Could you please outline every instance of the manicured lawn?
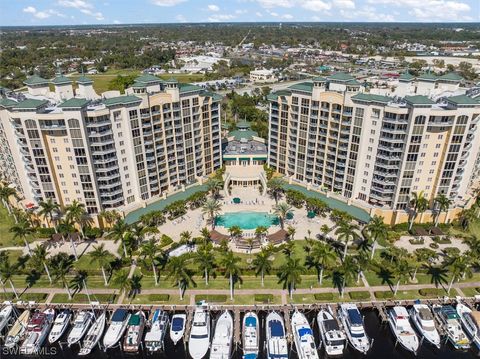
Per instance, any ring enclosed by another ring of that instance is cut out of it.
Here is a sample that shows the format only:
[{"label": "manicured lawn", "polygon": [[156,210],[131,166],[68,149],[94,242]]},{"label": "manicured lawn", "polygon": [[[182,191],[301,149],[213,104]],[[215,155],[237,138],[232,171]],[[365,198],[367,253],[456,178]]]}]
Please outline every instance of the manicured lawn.
[{"label": "manicured lawn", "polygon": [[[17,275],[13,277],[13,282],[16,288],[21,289],[26,288],[28,283],[33,288],[63,288],[63,284],[60,280],[55,281],[55,279],[51,285],[47,276],[43,275],[38,278],[36,277],[25,275]],[[110,283],[108,287],[104,286],[103,276],[89,276],[87,280],[87,284],[88,288],[115,288],[117,287]],[[68,282],[75,276],[71,275],[66,278]]]},{"label": "manicured lawn", "polygon": [[[392,299],[403,300],[410,300],[431,298],[435,298],[448,295],[445,289],[439,288],[435,293],[428,293],[425,295],[421,295],[418,290],[409,290],[403,291],[399,290],[394,298],[393,291],[387,291],[375,292],[375,295],[378,300]],[[454,297],[458,294],[456,290],[452,289],[449,295],[450,297]]]},{"label": "manicured lawn", "polygon": [[167,80],[173,77],[173,78],[177,79],[180,83],[184,83],[201,82],[205,80],[205,76],[202,74],[190,74],[186,73],[188,74],[163,74],[157,77],[163,78],[161,79]]},{"label": "manicured lawn", "polygon": [[[385,280],[378,274],[375,271],[370,270],[363,272],[370,286],[374,286],[387,285],[389,284],[386,277]],[[416,282],[400,283],[403,284],[431,284],[431,279],[429,275],[419,272],[418,272],[416,276]],[[394,277],[390,278],[392,286],[396,285],[397,279]]]},{"label": "manicured lawn", "polygon": [[148,297],[151,295],[145,295],[139,294],[141,295],[138,295],[134,298],[129,298],[125,297],[123,304],[169,304],[188,305],[190,302],[190,297],[189,295],[185,295],[182,301],[180,299],[179,295],[170,295],[169,300],[165,302],[165,301],[159,302],[161,301],[153,301]]},{"label": "manicured lawn", "polygon": [[7,247],[16,246],[19,244],[14,241],[12,233],[9,232],[10,228],[14,225],[14,219],[8,213],[7,209],[0,204],[0,247]]},{"label": "manicured lawn", "polygon": [[478,295],[480,295],[480,287],[474,288],[476,287],[469,287],[465,288],[461,288],[461,291],[467,296],[472,297]]},{"label": "manicured lawn", "polygon": [[47,293],[23,293],[17,292],[18,296],[19,294],[19,299],[16,298],[13,292],[9,292],[5,293],[1,292],[3,293],[0,293],[0,300],[3,301],[8,300],[13,302],[20,301],[27,301],[44,302],[47,297]]},{"label": "manicured lawn", "polygon": [[290,300],[290,297],[286,297],[289,303],[304,304],[313,304],[321,302],[330,303],[337,302],[348,301],[349,299],[348,295],[345,295],[343,300],[338,293],[323,293],[319,295],[311,294],[293,294],[293,300]]},{"label": "manicured lawn", "polygon": [[[71,300],[67,297],[69,296],[65,293],[58,293],[53,296],[52,303],[89,303],[87,295],[82,293],[78,294],[75,294]],[[91,294],[90,297],[92,301],[97,301],[103,303],[115,303],[116,295],[106,294]]]}]

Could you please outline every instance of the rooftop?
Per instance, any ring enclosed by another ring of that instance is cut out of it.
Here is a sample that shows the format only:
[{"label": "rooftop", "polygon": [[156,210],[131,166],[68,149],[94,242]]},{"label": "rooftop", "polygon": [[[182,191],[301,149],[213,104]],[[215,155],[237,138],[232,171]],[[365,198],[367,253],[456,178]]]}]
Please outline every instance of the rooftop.
[{"label": "rooftop", "polygon": [[253,154],[262,155],[262,154],[267,155],[267,146],[263,143],[258,141],[252,140],[247,142],[243,142],[236,140],[231,141],[227,143],[229,144],[225,147],[223,154],[226,155],[243,155],[241,154],[249,155]]},{"label": "rooftop", "polygon": [[87,106],[90,102],[91,101],[83,98],[71,98],[60,104],[58,107],[63,108],[81,108]]},{"label": "rooftop", "polygon": [[327,76],[327,79],[331,81],[337,81],[344,82],[354,80],[356,79],[351,75],[347,73],[343,72],[337,72],[329,76]]},{"label": "rooftop", "polygon": [[465,95],[458,95],[456,96],[452,96],[447,98],[447,101],[450,102],[454,103],[458,105],[480,105],[480,102],[473,98]]},{"label": "rooftop", "polygon": [[154,75],[146,74],[142,74],[135,79],[136,82],[149,83],[156,83],[164,81]]},{"label": "rooftop", "polygon": [[391,101],[392,100],[390,97],[386,96],[360,92],[353,96],[352,95],[352,100],[358,100],[368,102],[374,102],[387,103]]},{"label": "rooftop", "polygon": [[413,105],[431,105],[435,104],[435,102],[426,96],[420,95],[414,95],[412,96],[405,96],[405,101]]},{"label": "rooftop", "polygon": [[57,74],[55,78],[53,79],[52,79],[51,83],[57,85],[64,84],[68,84],[72,83],[72,80],[66,77],[62,74]]},{"label": "rooftop", "polygon": [[3,107],[12,107],[18,104],[17,103],[17,102],[13,100],[6,98],[0,98],[0,106]]},{"label": "rooftop", "polygon": [[43,84],[48,85],[48,83],[49,81],[35,74],[34,75],[28,78],[24,81],[24,84],[29,85],[38,85]]},{"label": "rooftop", "polygon": [[302,82],[304,83],[299,83],[289,86],[289,89],[305,92],[312,92],[313,88],[313,83],[311,82]]},{"label": "rooftop", "polygon": [[459,82],[463,80],[463,77],[458,74],[454,72],[450,72],[443,75],[438,78],[440,80],[452,81]]},{"label": "rooftop", "polygon": [[199,91],[203,89],[202,87],[192,84],[186,83],[182,83],[180,84],[179,85],[179,92],[182,93],[190,92],[195,91]]},{"label": "rooftop", "polygon": [[107,106],[119,105],[123,104],[127,104],[135,102],[140,102],[143,100],[140,98],[135,96],[129,95],[125,96],[121,96],[105,99],[104,98],[103,103]]},{"label": "rooftop", "polygon": [[43,106],[48,104],[48,102],[49,101],[45,100],[27,99],[25,100],[20,102],[15,105],[17,106],[14,106],[14,109],[36,109]]},{"label": "rooftop", "polygon": [[83,75],[79,77],[76,81],[77,83],[82,84],[89,84],[94,83],[92,82],[94,81],[89,78]]},{"label": "rooftop", "polygon": [[235,140],[240,141],[243,139],[244,140],[252,140],[253,136],[258,136],[258,133],[252,130],[248,129],[249,130],[238,130],[230,131],[228,136],[230,137],[233,136]]}]

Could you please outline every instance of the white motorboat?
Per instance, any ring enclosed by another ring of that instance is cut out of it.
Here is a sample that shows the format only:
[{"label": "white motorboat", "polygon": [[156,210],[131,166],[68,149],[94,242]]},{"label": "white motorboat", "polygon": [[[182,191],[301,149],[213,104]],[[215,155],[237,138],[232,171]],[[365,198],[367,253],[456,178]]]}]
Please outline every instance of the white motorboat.
[{"label": "white motorboat", "polygon": [[398,342],[403,347],[407,350],[413,352],[415,355],[418,350],[419,346],[419,340],[415,332],[411,326],[409,320],[409,316],[408,312],[405,307],[401,306],[396,306],[388,310],[388,319],[389,325],[392,331]]},{"label": "white motorboat", "polygon": [[212,341],[211,349],[210,354],[210,359],[230,359],[231,354],[232,350],[233,330],[233,320],[232,316],[229,311],[226,311],[221,314],[217,320],[215,328],[215,332]]},{"label": "white motorboat", "polygon": [[414,304],[410,311],[410,318],[421,337],[422,337],[428,342],[435,346],[435,347],[440,348],[441,344],[440,336],[435,326],[435,323],[433,315],[428,305],[424,304]]},{"label": "white motorboat", "polygon": [[18,344],[22,340],[26,330],[30,317],[30,310],[25,310],[17,319],[14,324],[10,329],[6,337],[4,345],[7,348],[12,348]]},{"label": "white motorboat", "polygon": [[364,327],[363,319],[356,305],[351,303],[340,305],[340,308],[338,312],[338,316],[343,326],[348,339],[353,348],[362,353],[365,354],[370,350],[371,344]]},{"label": "white motorboat", "polygon": [[26,331],[25,338],[20,348],[20,353],[28,355],[37,354],[42,346],[49,333],[52,323],[54,319],[55,313],[54,309],[47,309],[43,312],[39,311],[35,312],[29,321],[27,325]]},{"label": "white motorboat", "polygon": [[163,350],[164,346],[164,340],[167,330],[169,322],[169,318],[167,313],[160,309],[158,309],[153,312],[152,318],[150,320],[150,330],[146,333],[145,340],[145,345],[148,351],[153,352]]},{"label": "white motorboat", "polygon": [[267,315],[266,322],[266,339],[267,359],[277,359],[288,358],[288,347],[286,338],[285,333],[285,327],[283,319],[277,312],[272,312]]},{"label": "white motorboat", "polygon": [[476,310],[472,310],[468,307],[462,303],[458,303],[456,307],[457,312],[460,317],[462,325],[467,334],[470,338],[472,343],[474,343],[480,350],[480,312]]},{"label": "white motorboat", "polygon": [[346,340],[345,333],[341,330],[337,321],[330,310],[321,309],[317,316],[317,322],[320,334],[321,340],[325,349],[326,354],[330,356],[335,356],[342,355],[345,347],[345,342]]},{"label": "white motorboat", "polygon": [[175,346],[182,338],[183,338],[185,330],[186,322],[186,314],[174,314],[172,317],[170,328],[170,338],[172,341]]},{"label": "white motorboat", "polygon": [[91,311],[83,310],[75,314],[73,325],[67,337],[68,347],[80,341],[86,333],[92,323],[93,319],[93,314]]},{"label": "white motorboat", "polygon": [[243,343],[243,359],[256,359],[258,355],[259,351],[259,340],[260,336],[259,327],[259,320],[257,315],[253,312],[247,312],[244,317],[243,320],[242,345]]},{"label": "white motorboat", "polygon": [[110,324],[107,330],[103,339],[103,345],[105,350],[113,347],[119,342],[125,331],[130,317],[128,310],[124,309],[116,309],[112,315]]},{"label": "white motorboat", "polygon": [[209,348],[210,342],[210,317],[207,309],[202,307],[198,307],[195,311],[193,318],[192,325],[190,332],[190,336],[188,346],[190,356],[194,359],[199,359],[203,358],[206,354]]},{"label": "white motorboat", "polygon": [[143,336],[146,320],[144,312],[141,310],[130,316],[127,326],[126,334],[124,339],[123,346],[123,350],[126,352],[138,352]]},{"label": "white motorboat", "polygon": [[0,334],[1,334],[8,324],[13,313],[14,308],[13,307],[13,306],[9,304],[5,306],[0,310]]},{"label": "white motorboat", "polygon": [[82,348],[79,352],[79,355],[87,355],[91,353],[91,352],[99,342],[104,331],[106,324],[106,312],[104,312],[99,316],[98,316],[96,320],[89,330],[84,339]]},{"label": "white motorboat", "polygon": [[433,312],[443,329],[447,336],[449,342],[453,345],[455,349],[462,350],[468,350],[470,347],[470,341],[462,328],[461,323],[460,317],[454,307],[450,305],[433,305]]},{"label": "white motorboat", "polygon": [[50,344],[54,343],[61,338],[61,337],[65,332],[69,324],[71,316],[72,315],[70,310],[64,310],[58,314],[53,323],[53,325],[48,337],[48,340]]},{"label": "white motorboat", "polygon": [[298,359],[317,359],[319,358],[317,350],[315,343],[313,332],[307,319],[304,314],[298,311],[295,311],[292,316],[291,320],[291,324],[293,336],[297,351]]}]

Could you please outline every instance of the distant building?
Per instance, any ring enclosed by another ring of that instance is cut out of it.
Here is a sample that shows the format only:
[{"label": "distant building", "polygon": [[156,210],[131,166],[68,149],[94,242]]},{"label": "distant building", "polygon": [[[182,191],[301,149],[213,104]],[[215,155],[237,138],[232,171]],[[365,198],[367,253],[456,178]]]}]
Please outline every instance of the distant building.
[{"label": "distant building", "polygon": [[179,59],[185,63],[181,70],[184,72],[194,73],[205,72],[209,72],[213,70],[213,65],[221,61],[225,61],[229,66],[230,60],[225,58],[200,55],[202,56],[198,56],[181,58]]},{"label": "distant building", "polygon": [[256,83],[276,82],[278,80],[275,75],[273,71],[274,70],[262,69],[258,69],[250,72],[249,77],[250,75],[250,81]]}]

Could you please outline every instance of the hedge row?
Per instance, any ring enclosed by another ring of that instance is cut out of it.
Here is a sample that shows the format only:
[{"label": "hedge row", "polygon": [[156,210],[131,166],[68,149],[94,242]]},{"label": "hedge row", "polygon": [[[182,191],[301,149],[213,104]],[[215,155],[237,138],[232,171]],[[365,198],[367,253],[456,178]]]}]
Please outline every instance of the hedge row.
[{"label": "hedge row", "polygon": [[204,301],[208,303],[215,302],[222,302],[222,303],[227,301],[227,295],[219,295],[221,294],[216,295],[212,294],[213,295],[197,295],[196,294],[195,299],[198,303],[200,301]]}]

